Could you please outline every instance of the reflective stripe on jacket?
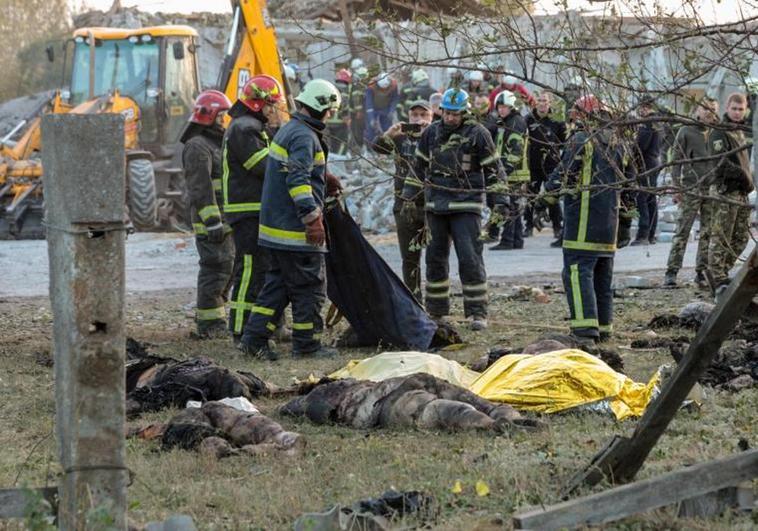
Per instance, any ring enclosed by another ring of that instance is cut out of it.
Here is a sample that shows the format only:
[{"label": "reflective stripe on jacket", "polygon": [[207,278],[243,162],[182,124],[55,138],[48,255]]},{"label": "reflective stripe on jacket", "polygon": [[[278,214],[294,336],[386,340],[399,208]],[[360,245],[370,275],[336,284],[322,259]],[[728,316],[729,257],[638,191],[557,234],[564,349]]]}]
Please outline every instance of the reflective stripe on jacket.
[{"label": "reflective stripe on jacket", "polygon": [[269,139],[262,122],[247,113],[233,119],[224,137],[223,156],[224,161],[222,183],[223,201],[222,208],[228,221],[232,223],[244,218],[259,215],[266,164],[266,159],[269,152]]},{"label": "reflective stripe on jacket", "polygon": [[325,191],[325,168],[327,152],[321,138],[325,124],[297,112],[278,132],[271,143],[262,196],[262,207],[260,213],[259,242],[262,246],[283,250],[317,252],[326,252],[326,247],[307,244],[305,234],[305,224],[317,218],[322,213]]},{"label": "reflective stripe on jacket", "polygon": [[185,140],[182,157],[186,185],[191,214],[191,221],[196,234],[207,234],[206,227],[211,227],[222,222],[222,214],[219,206],[222,202],[221,190],[222,170],[222,164],[221,145],[223,137],[223,131],[196,125],[195,132],[190,138]]}]

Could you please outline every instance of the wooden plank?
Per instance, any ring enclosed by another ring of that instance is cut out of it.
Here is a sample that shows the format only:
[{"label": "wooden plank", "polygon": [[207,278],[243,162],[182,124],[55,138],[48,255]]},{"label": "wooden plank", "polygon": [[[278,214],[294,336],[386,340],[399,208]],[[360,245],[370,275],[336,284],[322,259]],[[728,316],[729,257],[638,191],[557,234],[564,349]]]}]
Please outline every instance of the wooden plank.
[{"label": "wooden plank", "polygon": [[649,405],[630,438],[617,436],[592,459],[590,465],[575,475],[564,490],[564,498],[583,485],[594,485],[605,479],[614,483],[624,483],[632,480],[643,464],[652,449],[678,411],[693,386],[709,367],[724,341],[730,334],[758,291],[758,247],[751,254],[695,337],[683,359],[656,399]]},{"label": "wooden plank", "polygon": [[[0,519],[21,518],[27,517],[32,509],[45,512],[53,516],[57,512],[58,496],[58,491],[57,487],[46,487],[37,489],[0,489]],[[44,503],[38,503],[44,500],[48,504],[46,508]],[[33,503],[38,505],[32,508]]]},{"label": "wooden plank", "polygon": [[533,529],[548,530],[606,523],[629,516],[733,486],[758,476],[758,448],[729,457],[696,465],[649,479],[610,489],[600,493],[557,504],[548,508],[529,511],[514,515],[513,524],[516,529]]}]

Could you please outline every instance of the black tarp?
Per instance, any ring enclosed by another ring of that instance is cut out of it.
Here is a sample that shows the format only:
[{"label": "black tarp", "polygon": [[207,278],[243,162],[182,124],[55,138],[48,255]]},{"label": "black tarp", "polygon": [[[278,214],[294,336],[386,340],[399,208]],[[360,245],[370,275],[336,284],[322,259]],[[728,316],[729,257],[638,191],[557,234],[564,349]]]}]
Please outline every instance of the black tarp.
[{"label": "black tarp", "polygon": [[426,351],[431,347],[438,328],[402,281],[363,236],[359,227],[342,204],[334,202],[326,210],[325,217],[330,251],[326,258],[328,296],[350,324],[361,346],[381,345],[390,348]]}]

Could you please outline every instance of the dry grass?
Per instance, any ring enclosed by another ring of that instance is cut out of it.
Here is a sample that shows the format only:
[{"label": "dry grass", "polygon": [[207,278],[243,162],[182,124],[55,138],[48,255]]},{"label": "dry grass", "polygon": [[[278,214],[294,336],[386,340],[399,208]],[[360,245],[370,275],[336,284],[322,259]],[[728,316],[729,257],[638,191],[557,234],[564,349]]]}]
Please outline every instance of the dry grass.
[{"label": "dry grass", "polygon": [[[360,498],[377,495],[389,488],[424,490],[437,498],[439,513],[434,529],[508,529],[511,514],[522,506],[556,502],[560,488],[576,469],[582,468],[611,435],[634,427],[596,414],[582,413],[544,417],[549,427],[539,435],[516,433],[510,437],[407,431],[360,431],[337,427],[320,427],[286,418],[279,420],[288,428],[305,434],[309,444],[304,454],[297,457],[237,457],[215,462],[185,451],[160,452],[157,444],[133,440],[128,441],[128,465],[136,478],[129,490],[131,520],[142,523],[174,513],[190,514],[201,529],[287,529],[302,512],[320,511],[335,503],[348,504]],[[53,434],[54,409],[52,369],[38,363],[50,350],[50,307],[44,299],[0,300],[0,396],[2,400],[0,414],[0,487],[55,485],[59,471]],[[311,365],[286,359],[274,365],[242,358],[226,341],[200,343],[186,339],[192,323],[184,307],[192,301],[192,291],[175,291],[128,298],[128,335],[153,344],[156,353],[180,357],[206,354],[231,367],[248,369],[277,384],[289,384],[293,379],[328,373],[350,359],[370,356],[370,351],[347,351],[337,360],[321,361]],[[758,423],[758,389],[733,394],[710,393],[701,411],[680,413],[647,462],[639,477],[647,477],[685,465],[734,453],[741,437],[755,444],[755,427]],[[495,295],[491,319],[511,325],[494,324],[484,335],[465,334],[471,342],[465,349],[448,353],[449,357],[465,362],[472,361],[493,345],[523,345],[538,336],[540,324],[564,325],[565,307],[562,295],[554,295],[552,303],[508,302]],[[631,291],[628,298],[617,300],[617,342],[631,377],[646,381],[660,364],[672,362],[665,351],[634,351],[624,347],[654,313],[676,309],[696,295],[691,289],[662,291]],[[616,527],[627,529],[748,529],[756,524],[747,517],[728,514],[712,521],[677,520],[671,508],[625,520]],[[479,498],[473,490],[477,480],[487,481],[492,494]],[[140,424],[172,416],[172,410],[140,418]],[[258,405],[275,417],[276,402],[266,400]],[[465,486],[462,495],[450,493],[456,479]]]}]

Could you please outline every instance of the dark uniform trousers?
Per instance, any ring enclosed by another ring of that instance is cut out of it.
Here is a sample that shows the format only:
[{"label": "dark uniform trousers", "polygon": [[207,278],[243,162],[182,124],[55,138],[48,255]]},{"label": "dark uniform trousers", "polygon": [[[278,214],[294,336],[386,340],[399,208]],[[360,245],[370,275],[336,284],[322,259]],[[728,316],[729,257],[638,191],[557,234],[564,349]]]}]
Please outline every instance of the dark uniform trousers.
[{"label": "dark uniform trousers", "polygon": [[292,338],[294,354],[307,354],[320,349],[323,326],[321,310],[326,298],[325,270],[324,253],[315,252],[285,251],[267,248],[270,261],[270,266],[266,274],[264,287],[258,296],[244,329],[243,342],[255,348],[261,348],[267,345],[267,341],[280,321],[284,310],[288,304],[292,303]]},{"label": "dark uniform trousers", "polygon": [[426,249],[426,309],[432,316],[443,316],[449,314],[450,308],[449,256],[451,240],[454,245],[459,264],[459,274],[462,283],[464,302],[464,313],[466,317],[476,316],[487,317],[487,278],[482,254],[483,250],[483,243],[480,237],[481,225],[481,216],[475,213],[437,214],[427,212],[427,222],[431,235],[431,242]]},{"label": "dark uniform trousers", "polygon": [[241,335],[251,310],[264,283],[266,272],[269,266],[269,251],[258,244],[259,217],[247,217],[237,221],[232,225],[235,250],[234,266],[232,276],[232,290],[230,300],[230,328],[233,334],[237,336]]},{"label": "dark uniform trousers", "polygon": [[564,265],[562,277],[570,311],[570,327],[573,334],[578,336],[596,338],[602,333],[611,333],[612,329],[613,305],[612,285],[614,256],[600,254],[577,253],[564,249]]},{"label": "dark uniform trousers", "polygon": [[422,302],[420,262],[422,241],[421,240],[425,226],[423,207],[417,207],[417,212],[413,219],[409,219],[397,212],[394,213],[396,224],[399,248],[401,254],[403,278],[404,282],[418,300]]},{"label": "dark uniform trousers", "polygon": [[510,197],[510,205],[506,213],[501,235],[500,240],[500,245],[511,247],[515,249],[523,248],[524,244],[523,235],[524,228],[522,219],[523,211],[520,206],[519,202],[520,198],[515,194]]},{"label": "dark uniform trousers", "polygon": [[195,240],[199,258],[199,268],[197,280],[197,319],[199,332],[203,333],[202,329],[214,323],[223,323],[226,317],[224,306],[226,302],[233,264],[234,246],[232,238],[228,233],[221,243],[211,243],[205,235],[197,234]]}]

